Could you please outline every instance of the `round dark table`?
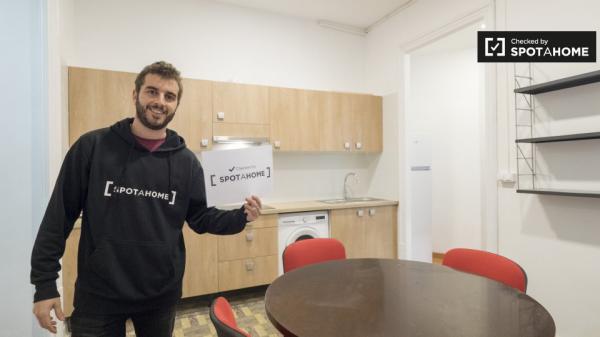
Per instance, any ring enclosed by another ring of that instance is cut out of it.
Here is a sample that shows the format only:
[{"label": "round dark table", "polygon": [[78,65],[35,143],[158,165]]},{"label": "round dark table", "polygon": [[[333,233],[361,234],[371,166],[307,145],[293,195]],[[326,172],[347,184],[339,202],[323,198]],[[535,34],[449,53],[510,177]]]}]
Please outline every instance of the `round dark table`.
[{"label": "round dark table", "polygon": [[555,337],[555,324],[547,310],[531,297],[503,284],[481,277],[457,271],[447,267],[421,262],[387,259],[348,259],[317,264],[294,270],[279,277],[268,287],[265,297],[265,306],[268,317],[278,330],[287,335],[300,337],[373,336],[419,337]]}]

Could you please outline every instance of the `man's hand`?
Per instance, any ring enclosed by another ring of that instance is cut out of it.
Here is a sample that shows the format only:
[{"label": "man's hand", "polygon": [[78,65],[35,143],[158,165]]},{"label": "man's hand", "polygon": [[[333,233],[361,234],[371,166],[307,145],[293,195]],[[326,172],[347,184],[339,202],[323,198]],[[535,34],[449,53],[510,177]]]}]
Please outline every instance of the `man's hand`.
[{"label": "man's hand", "polygon": [[244,205],[244,211],[247,216],[247,221],[250,222],[255,220],[260,216],[261,212],[262,204],[260,199],[256,196],[252,195],[251,197],[248,197],[244,200],[246,201]]},{"label": "man's hand", "polygon": [[37,319],[40,326],[45,329],[55,334],[56,334],[57,330],[56,322],[50,314],[51,310],[53,310],[57,318],[62,321],[65,319],[59,297],[49,299],[40,301],[34,303],[33,312]]}]

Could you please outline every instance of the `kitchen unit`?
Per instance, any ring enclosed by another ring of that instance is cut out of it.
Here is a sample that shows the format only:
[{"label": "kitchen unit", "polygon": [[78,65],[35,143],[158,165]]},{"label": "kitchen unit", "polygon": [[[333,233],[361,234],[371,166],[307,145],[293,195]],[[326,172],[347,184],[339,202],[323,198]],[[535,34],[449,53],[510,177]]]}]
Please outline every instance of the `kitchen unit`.
[{"label": "kitchen unit", "polygon": [[[364,152],[377,153],[382,151],[382,97],[373,95],[272,87],[244,84],[210,81],[195,79],[183,79],[184,92],[176,116],[169,126],[183,136],[189,148],[195,153],[211,149],[214,136],[257,138],[269,139],[275,151],[290,152]],[[85,132],[109,126],[123,118],[133,116],[135,112],[131,94],[136,74],[116,71],[69,67],[69,144],[73,144]]]},{"label": "kitchen unit", "polygon": [[[183,233],[187,252],[186,268],[183,280],[183,297],[190,297],[255,286],[268,284],[277,278],[280,252],[278,233],[279,229],[279,217],[291,213],[321,211],[328,215],[331,232],[330,236],[339,240],[346,246],[347,257],[380,257],[395,258],[397,247],[396,229],[398,202],[383,200],[364,201],[340,202],[334,204],[316,201],[270,203],[270,208],[265,208],[260,218],[254,222],[248,224],[245,230],[240,233],[229,236],[217,236],[209,234],[198,235],[184,224]],[[81,228],[78,219],[67,241],[66,249],[62,261],[63,306],[65,315],[69,316],[73,309],[72,305],[75,279],[77,274],[77,250]],[[362,210],[362,217],[357,215]]]}]

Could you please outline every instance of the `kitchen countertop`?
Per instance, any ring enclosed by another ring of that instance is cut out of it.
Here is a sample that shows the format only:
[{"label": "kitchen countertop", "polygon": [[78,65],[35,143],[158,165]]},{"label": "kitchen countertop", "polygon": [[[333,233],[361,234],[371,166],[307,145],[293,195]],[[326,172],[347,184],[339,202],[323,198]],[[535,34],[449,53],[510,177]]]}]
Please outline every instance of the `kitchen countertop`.
[{"label": "kitchen countertop", "polygon": [[[272,214],[315,211],[355,208],[367,207],[390,206],[394,206],[398,205],[398,201],[379,199],[378,200],[345,202],[337,203],[327,203],[315,200],[283,202],[266,203],[262,206],[265,206],[261,213],[265,215]],[[81,216],[75,223],[75,229],[80,227]]]},{"label": "kitchen countertop", "polygon": [[300,201],[276,203],[265,203],[265,205],[273,208],[266,208],[262,210],[262,214],[273,214],[297,212],[342,209],[367,207],[388,206],[393,206],[398,205],[398,201],[395,201],[382,199],[380,200],[344,202],[332,204],[314,200],[308,201]]}]

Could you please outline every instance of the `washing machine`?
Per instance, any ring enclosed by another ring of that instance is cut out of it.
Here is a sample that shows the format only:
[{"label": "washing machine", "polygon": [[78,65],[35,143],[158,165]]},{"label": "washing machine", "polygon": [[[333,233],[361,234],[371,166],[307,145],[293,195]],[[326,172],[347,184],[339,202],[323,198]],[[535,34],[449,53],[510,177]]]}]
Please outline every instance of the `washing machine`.
[{"label": "washing machine", "polygon": [[279,268],[279,275],[283,275],[283,265],[282,258],[283,252],[288,245],[300,240],[316,238],[328,238],[330,233],[329,228],[328,215],[327,211],[317,211],[313,212],[285,213],[279,215],[278,228]]}]

